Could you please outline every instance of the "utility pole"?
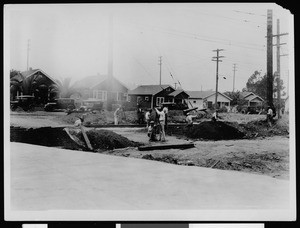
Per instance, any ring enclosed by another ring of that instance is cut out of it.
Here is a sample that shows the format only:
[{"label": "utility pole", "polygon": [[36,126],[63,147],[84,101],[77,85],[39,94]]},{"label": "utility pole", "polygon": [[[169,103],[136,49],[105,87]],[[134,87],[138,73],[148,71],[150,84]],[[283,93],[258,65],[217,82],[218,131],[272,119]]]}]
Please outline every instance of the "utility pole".
[{"label": "utility pole", "polygon": [[175,82],[174,85],[175,83],[175,91],[176,89],[176,85],[179,84]]},{"label": "utility pole", "polygon": [[224,56],[219,56],[219,52],[225,50],[223,49],[217,49],[212,51],[217,52],[217,56],[215,57],[213,57],[212,61],[216,61],[216,88],[215,103],[215,109],[219,108],[218,107],[217,101],[218,89],[218,68],[219,62],[221,62],[223,61],[219,59],[222,58],[224,58]]},{"label": "utility pole", "polygon": [[272,11],[273,10],[269,9],[267,11],[267,105],[272,107],[273,105],[273,50],[272,45],[273,37],[272,30],[273,18]]},{"label": "utility pole", "polygon": [[281,106],[280,101],[281,103],[281,98],[280,81],[280,57],[286,55],[280,55],[280,46],[285,44],[287,43],[280,43],[280,36],[285,35],[289,34],[288,33],[284,33],[280,34],[280,22],[278,18],[277,21],[277,34],[272,36],[275,37],[276,37],[276,42],[277,40],[275,47],[276,45],[277,51],[276,55],[277,63],[276,79],[277,85],[277,101],[278,99],[277,111],[278,119],[281,118],[280,112]]},{"label": "utility pole", "polygon": [[30,43],[30,39],[28,39],[27,46],[27,72],[29,69],[29,57]]},{"label": "utility pole", "polygon": [[161,85],[161,72],[162,60],[162,56],[159,56],[159,62],[160,68],[160,72],[159,77],[160,75],[159,80],[159,85]]},{"label": "utility pole", "polygon": [[236,69],[236,65],[234,62],[233,67],[233,73],[234,71],[233,78],[233,93],[235,89],[235,75]]}]

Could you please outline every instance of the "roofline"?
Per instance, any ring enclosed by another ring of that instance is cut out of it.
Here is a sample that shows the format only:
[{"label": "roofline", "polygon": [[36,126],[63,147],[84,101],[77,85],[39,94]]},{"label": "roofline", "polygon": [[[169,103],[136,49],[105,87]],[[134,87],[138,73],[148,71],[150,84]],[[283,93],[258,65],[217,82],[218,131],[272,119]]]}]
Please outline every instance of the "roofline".
[{"label": "roofline", "polygon": [[[90,89],[92,89],[100,84],[107,79],[109,79],[109,77],[107,74],[106,78],[105,78],[97,84],[96,85],[89,88]],[[124,83],[123,83],[118,79],[113,76],[111,77],[116,80],[123,86],[128,90],[129,90],[127,86],[126,87]]]},{"label": "roofline", "polygon": [[258,98],[262,100],[263,102],[264,100],[264,99],[257,95],[256,95],[251,99],[249,101],[250,103],[253,99]]},{"label": "roofline", "polygon": [[245,98],[252,94],[252,95],[259,96],[255,94],[256,93],[245,91],[249,93],[245,96],[243,97]]},{"label": "roofline", "polygon": [[58,85],[58,84],[55,79],[50,76],[42,70],[41,69],[37,69],[30,74],[26,76],[26,78],[31,76],[37,72],[39,71],[43,73],[45,75],[56,84]]},{"label": "roofline", "polygon": [[[138,94],[140,93],[134,94],[129,94],[128,92],[128,95],[153,95],[153,96],[165,89],[169,87],[170,87],[175,90],[171,85],[141,85],[136,88],[134,90],[142,86],[160,86],[162,90],[159,91],[155,93],[143,94]],[[162,86],[166,86],[166,88],[162,88]]]},{"label": "roofline", "polygon": [[[218,91],[218,94],[222,95],[231,101],[232,101],[232,99],[223,93],[222,93]],[[212,93],[212,94],[205,97],[202,98],[204,99],[213,95],[217,93],[215,92]]]}]

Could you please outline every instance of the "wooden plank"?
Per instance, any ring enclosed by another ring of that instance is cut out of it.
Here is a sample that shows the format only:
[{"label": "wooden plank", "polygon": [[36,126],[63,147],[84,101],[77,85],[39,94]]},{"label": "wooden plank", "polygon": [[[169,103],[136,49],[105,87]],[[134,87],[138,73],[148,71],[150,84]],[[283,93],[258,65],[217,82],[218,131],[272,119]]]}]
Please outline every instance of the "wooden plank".
[{"label": "wooden plank", "polygon": [[81,125],[81,130],[84,137],[84,139],[87,145],[90,150],[93,150],[93,148],[91,144],[85,131],[84,126]]},{"label": "wooden plank", "polygon": [[142,151],[151,150],[156,150],[173,149],[185,149],[194,147],[194,144],[192,143],[185,143],[183,144],[170,144],[156,145],[146,146],[142,146],[138,147],[138,150]]}]

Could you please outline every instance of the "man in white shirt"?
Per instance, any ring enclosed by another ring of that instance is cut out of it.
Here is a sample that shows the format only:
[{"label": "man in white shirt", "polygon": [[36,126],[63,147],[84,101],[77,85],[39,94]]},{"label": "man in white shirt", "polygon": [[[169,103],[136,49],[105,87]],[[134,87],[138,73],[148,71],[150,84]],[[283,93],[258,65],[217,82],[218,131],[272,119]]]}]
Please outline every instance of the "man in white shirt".
[{"label": "man in white shirt", "polygon": [[165,128],[164,130],[165,126],[165,112],[161,110],[161,111],[156,108],[155,109],[156,111],[159,116],[160,132],[160,136],[159,140],[163,142],[165,141]]},{"label": "man in white shirt", "polygon": [[149,109],[146,113],[145,115],[145,119],[147,124],[147,129],[150,125],[150,117],[152,110],[153,109]]},{"label": "man in white shirt", "polygon": [[187,120],[188,126],[192,126],[193,124],[193,118],[198,117],[195,115],[190,114],[192,113],[187,113],[186,122]]},{"label": "man in white shirt", "polygon": [[167,130],[168,118],[168,108],[165,106],[163,109],[163,110],[165,114],[165,130]]},{"label": "man in white shirt", "polygon": [[80,117],[75,121],[74,125],[75,127],[79,127],[83,124],[84,118],[83,117],[84,116]]},{"label": "man in white shirt", "polygon": [[267,110],[267,121],[270,127],[272,126],[273,118],[273,111],[271,107],[269,106]]}]

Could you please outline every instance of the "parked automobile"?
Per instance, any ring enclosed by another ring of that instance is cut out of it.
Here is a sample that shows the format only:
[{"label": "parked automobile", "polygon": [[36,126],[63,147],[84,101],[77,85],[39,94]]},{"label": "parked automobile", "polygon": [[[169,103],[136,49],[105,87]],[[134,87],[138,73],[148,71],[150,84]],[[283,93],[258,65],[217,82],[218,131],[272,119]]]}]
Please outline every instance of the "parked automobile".
[{"label": "parked automobile", "polygon": [[160,103],[165,107],[166,107],[170,110],[183,110],[188,108],[188,105],[186,104],[180,103],[176,104],[178,103],[168,102],[162,102],[164,103]]},{"label": "parked automobile", "polygon": [[16,98],[16,100],[10,102],[10,106],[12,111],[16,110],[17,108],[21,108],[25,111],[33,111],[35,106],[34,103],[35,103],[34,100],[35,97],[30,95],[21,95]]},{"label": "parked automobile", "polygon": [[51,111],[64,109],[67,110],[71,110],[75,109],[75,100],[71,98],[59,98],[52,102],[47,103],[44,107],[44,110],[47,111]]}]

